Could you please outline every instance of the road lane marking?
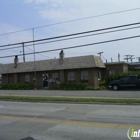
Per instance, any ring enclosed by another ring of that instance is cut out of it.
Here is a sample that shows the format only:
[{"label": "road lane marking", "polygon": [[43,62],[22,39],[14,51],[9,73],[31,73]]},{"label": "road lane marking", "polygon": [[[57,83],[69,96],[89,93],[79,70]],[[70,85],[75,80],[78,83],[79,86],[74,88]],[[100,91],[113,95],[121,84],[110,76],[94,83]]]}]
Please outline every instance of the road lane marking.
[{"label": "road lane marking", "polygon": [[128,129],[132,127],[132,128],[136,129],[140,129],[140,125],[132,125],[120,124],[104,123],[91,122],[75,121],[62,120],[52,119],[38,118],[26,117],[16,116],[12,116],[0,115],[0,118],[3,119],[8,120],[23,121],[33,122],[46,123],[53,123],[65,125],[74,125],[79,126],[92,127],[107,128],[113,128],[124,129]]}]

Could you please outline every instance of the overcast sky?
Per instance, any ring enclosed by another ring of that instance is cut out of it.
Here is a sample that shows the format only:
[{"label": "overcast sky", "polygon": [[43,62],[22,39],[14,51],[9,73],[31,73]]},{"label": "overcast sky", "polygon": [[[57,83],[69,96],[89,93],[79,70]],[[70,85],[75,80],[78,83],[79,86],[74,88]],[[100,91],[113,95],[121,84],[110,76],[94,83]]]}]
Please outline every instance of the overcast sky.
[{"label": "overcast sky", "polygon": [[[31,28],[46,25],[82,18],[99,15],[136,8],[140,8],[140,0],[0,0],[0,34]],[[35,39],[39,39],[43,38],[52,37],[74,33],[87,31],[114,26],[133,23],[140,22],[140,9],[137,10],[121,13],[103,16],[72,22],[54,25],[52,26],[47,26],[43,28],[38,28],[34,30],[35,35]],[[86,55],[98,55],[97,52],[104,52],[102,58],[105,62],[105,58],[110,62],[113,57],[113,61],[117,61],[118,53],[120,53],[121,59],[123,62],[124,55],[128,54],[135,55],[135,57],[140,57],[140,38],[136,38],[134,39],[97,45],[89,46],[87,47],[68,50],[65,50],[65,57],[81,56]],[[40,51],[47,50],[64,47],[68,47],[92,43],[109,40],[125,37],[140,35],[140,28],[119,32],[101,35],[94,36],[83,38],[71,40],[52,43],[47,44],[43,45],[35,45],[36,51]],[[0,35],[0,45],[2,45],[33,40],[32,30],[26,30],[28,31],[21,32],[5,35]],[[41,55],[36,54],[36,60],[53,59],[59,57],[59,51],[54,52],[44,53]],[[4,51],[0,50],[0,56],[11,55],[22,54],[22,48],[16,49],[8,50]],[[12,63],[14,58],[8,58],[6,59],[0,59],[0,63]],[[33,46],[31,46],[27,48],[25,50],[26,53],[33,52]],[[33,61],[34,56],[30,55],[31,56],[26,56],[26,61]],[[19,61],[22,62],[22,57],[19,57]],[[137,62],[137,59],[133,60]]]}]

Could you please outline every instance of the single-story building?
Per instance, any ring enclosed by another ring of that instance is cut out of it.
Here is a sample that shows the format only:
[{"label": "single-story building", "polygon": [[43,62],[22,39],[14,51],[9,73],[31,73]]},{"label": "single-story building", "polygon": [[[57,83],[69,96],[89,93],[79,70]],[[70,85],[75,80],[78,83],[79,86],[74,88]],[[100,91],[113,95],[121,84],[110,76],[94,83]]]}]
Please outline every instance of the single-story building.
[{"label": "single-story building", "polygon": [[132,63],[128,62],[120,61],[122,62],[115,62],[105,63],[106,68],[104,72],[104,77],[116,72],[121,72],[136,71],[140,71],[140,62],[130,62]]},{"label": "single-story building", "polygon": [[64,53],[65,52],[61,51],[58,59],[43,60],[39,61],[31,62],[26,62],[18,63],[18,57],[16,56],[14,60],[14,63],[10,64],[4,64],[0,65],[0,73],[2,76],[2,84],[19,83],[30,83],[35,84],[36,87],[40,89],[42,88],[46,88],[50,86],[52,86],[58,83],[69,82],[73,81],[78,82],[87,82],[91,85],[95,87],[99,87],[100,81],[102,80],[104,71],[106,67],[101,58],[98,56],[91,55],[87,56],[82,56],[66,58],[64,57]]},{"label": "single-story building", "polygon": [[123,61],[121,62],[115,62],[105,63],[106,69],[104,72],[104,76],[107,76],[113,73],[118,72],[125,72],[129,71],[129,64]]},{"label": "single-story building", "polygon": [[135,62],[133,63],[129,63],[129,71],[140,71],[140,62]]}]

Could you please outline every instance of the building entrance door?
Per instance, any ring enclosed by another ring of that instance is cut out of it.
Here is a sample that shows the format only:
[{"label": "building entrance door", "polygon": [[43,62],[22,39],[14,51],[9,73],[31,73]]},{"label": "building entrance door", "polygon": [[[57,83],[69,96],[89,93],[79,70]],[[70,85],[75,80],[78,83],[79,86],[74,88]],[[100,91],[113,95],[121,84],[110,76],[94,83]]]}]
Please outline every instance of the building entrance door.
[{"label": "building entrance door", "polygon": [[48,74],[43,74],[42,76],[42,80],[43,88],[48,88],[48,81],[49,79]]}]

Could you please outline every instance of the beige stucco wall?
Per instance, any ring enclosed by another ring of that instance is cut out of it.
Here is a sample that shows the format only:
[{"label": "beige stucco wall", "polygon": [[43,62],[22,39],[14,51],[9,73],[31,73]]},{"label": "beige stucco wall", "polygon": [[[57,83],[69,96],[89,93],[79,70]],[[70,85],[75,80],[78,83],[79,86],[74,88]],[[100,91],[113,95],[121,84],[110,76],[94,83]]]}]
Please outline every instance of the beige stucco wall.
[{"label": "beige stucco wall", "polygon": [[8,76],[8,80],[10,84],[14,83],[14,75],[13,74],[9,74]]},{"label": "beige stucco wall", "polygon": [[111,70],[115,70],[115,72],[127,72],[128,70],[128,64],[127,64],[121,63],[123,64],[106,64],[106,68],[103,73],[103,77],[106,78],[104,77],[109,76],[109,71]]},{"label": "beige stucco wall", "polygon": [[68,73],[70,72],[74,72],[75,74],[75,82],[81,82],[81,72],[84,71],[88,71],[88,79],[89,77],[88,82],[89,84],[95,87],[99,87],[100,80],[98,80],[98,72],[100,69],[101,73],[102,74],[103,74],[103,70],[102,69],[94,68],[90,68],[86,69],[77,69],[65,70],[57,71],[59,70],[55,71],[48,71],[36,72],[36,84],[33,80],[33,79],[35,76],[35,72],[25,73],[9,74],[4,74],[2,79],[3,84],[14,83],[25,83],[25,75],[29,75],[30,77],[30,83],[36,85],[37,88],[41,89],[42,87],[42,76],[43,74],[47,74],[49,75],[49,79],[53,78],[52,77],[53,72],[54,73],[58,73],[58,79],[61,83],[65,82],[69,82],[68,79]]},{"label": "beige stucco wall", "polygon": [[98,80],[98,71],[102,72],[101,73],[101,77],[103,77],[103,69],[97,68],[90,68],[86,69],[77,69],[65,70],[64,72],[65,78],[65,82],[69,82],[68,79],[68,73],[70,72],[74,72],[75,74],[75,82],[81,82],[81,72],[84,71],[88,71],[88,79],[89,77],[88,81],[89,85],[96,87],[95,88],[99,87],[100,81],[102,80]]},{"label": "beige stucco wall", "polygon": [[65,82],[65,75],[64,70],[60,70],[59,73],[60,77],[59,75],[60,79],[60,80],[62,83]]},{"label": "beige stucco wall", "polygon": [[18,76],[15,72],[14,77],[14,83],[18,83]]},{"label": "beige stucco wall", "polygon": [[123,67],[123,72],[127,72],[129,68],[130,67],[126,64],[124,64]]},{"label": "beige stucco wall", "polygon": [[2,74],[2,84],[8,84],[9,83],[8,80],[8,74],[4,74],[3,76]]}]

